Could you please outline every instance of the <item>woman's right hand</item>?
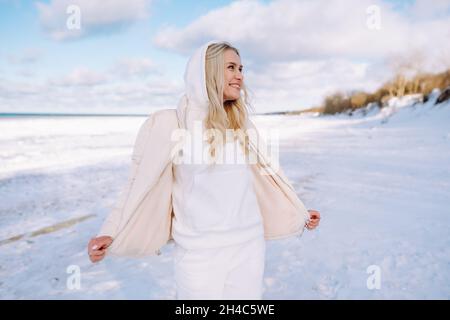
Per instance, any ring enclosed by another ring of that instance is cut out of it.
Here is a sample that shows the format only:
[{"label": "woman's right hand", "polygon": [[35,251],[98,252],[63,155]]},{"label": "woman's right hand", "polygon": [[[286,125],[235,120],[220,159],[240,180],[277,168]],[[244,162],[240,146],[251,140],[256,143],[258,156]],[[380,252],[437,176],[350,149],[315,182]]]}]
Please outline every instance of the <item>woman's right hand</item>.
[{"label": "woman's right hand", "polygon": [[112,237],[108,236],[101,236],[99,237],[93,238],[89,241],[88,246],[88,252],[90,260],[94,263],[101,261],[104,257],[106,253],[106,249],[110,246],[113,241]]}]

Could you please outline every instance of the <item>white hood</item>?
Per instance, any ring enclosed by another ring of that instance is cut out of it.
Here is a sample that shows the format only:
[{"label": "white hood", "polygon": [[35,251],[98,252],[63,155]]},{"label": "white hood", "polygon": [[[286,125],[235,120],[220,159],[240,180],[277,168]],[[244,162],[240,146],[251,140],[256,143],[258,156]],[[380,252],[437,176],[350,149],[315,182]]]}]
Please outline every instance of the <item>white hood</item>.
[{"label": "white hood", "polygon": [[199,47],[190,58],[187,64],[184,76],[185,88],[185,92],[178,103],[177,110],[177,114],[181,127],[188,130],[192,129],[195,121],[201,121],[207,116],[209,105],[206,86],[205,65],[205,58],[207,49],[210,44],[222,42],[218,40],[212,40]]}]

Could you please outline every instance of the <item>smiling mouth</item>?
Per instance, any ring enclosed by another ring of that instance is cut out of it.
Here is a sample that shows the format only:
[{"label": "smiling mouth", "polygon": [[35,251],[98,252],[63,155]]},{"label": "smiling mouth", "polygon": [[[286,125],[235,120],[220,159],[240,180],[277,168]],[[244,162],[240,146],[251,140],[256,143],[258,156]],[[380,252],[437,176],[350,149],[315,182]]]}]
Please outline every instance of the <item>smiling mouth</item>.
[{"label": "smiling mouth", "polygon": [[240,89],[240,85],[234,84],[230,84],[230,86],[234,88],[239,90]]}]

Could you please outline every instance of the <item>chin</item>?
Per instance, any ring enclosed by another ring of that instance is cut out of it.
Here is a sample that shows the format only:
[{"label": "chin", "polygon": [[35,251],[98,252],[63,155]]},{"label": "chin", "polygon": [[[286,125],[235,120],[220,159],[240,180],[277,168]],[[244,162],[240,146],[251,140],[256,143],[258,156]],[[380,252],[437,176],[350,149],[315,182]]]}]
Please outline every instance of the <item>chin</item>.
[{"label": "chin", "polygon": [[225,98],[225,101],[234,101],[240,98],[240,95],[235,96],[237,95],[233,96],[229,96]]}]

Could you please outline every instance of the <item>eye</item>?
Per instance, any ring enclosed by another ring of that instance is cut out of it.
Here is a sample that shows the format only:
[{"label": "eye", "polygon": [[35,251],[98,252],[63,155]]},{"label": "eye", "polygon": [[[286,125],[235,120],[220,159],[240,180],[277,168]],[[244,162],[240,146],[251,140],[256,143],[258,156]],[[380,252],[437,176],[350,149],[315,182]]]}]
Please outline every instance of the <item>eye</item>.
[{"label": "eye", "polygon": [[231,65],[227,68],[231,68],[234,69],[234,67],[235,66]]}]

